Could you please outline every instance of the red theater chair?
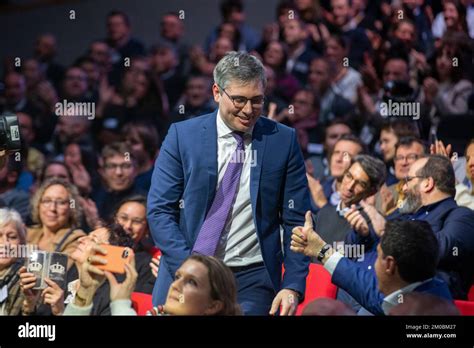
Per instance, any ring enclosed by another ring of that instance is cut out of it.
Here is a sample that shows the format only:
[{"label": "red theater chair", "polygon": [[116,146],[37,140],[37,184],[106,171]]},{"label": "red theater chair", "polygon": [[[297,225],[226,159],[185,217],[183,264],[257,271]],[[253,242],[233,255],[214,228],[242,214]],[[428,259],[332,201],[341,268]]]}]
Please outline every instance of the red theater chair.
[{"label": "red theater chair", "polygon": [[139,316],[144,316],[148,310],[149,310],[153,307],[152,302],[152,295],[139,292],[133,292],[131,296],[132,306]]},{"label": "red theater chair", "polygon": [[459,310],[463,316],[474,316],[474,302],[470,301],[456,300],[454,302],[456,306]]},{"label": "red theater chair", "polygon": [[[337,288],[331,281],[331,277],[329,273],[323,266],[319,264],[311,263],[309,267],[309,271],[308,275],[306,279],[306,283],[305,300],[298,305],[296,315],[301,315],[302,312],[306,304],[318,298],[329,298],[336,299]],[[284,267],[283,272],[284,274]]]}]

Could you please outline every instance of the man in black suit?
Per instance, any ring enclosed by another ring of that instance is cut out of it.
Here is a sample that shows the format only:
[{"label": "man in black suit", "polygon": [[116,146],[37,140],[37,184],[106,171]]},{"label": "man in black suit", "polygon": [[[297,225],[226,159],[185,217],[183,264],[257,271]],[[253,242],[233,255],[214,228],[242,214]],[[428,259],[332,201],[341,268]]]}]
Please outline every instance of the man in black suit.
[{"label": "man in black suit", "polygon": [[[344,217],[344,215],[353,205],[357,206],[360,201],[375,194],[385,180],[386,170],[384,163],[380,160],[367,155],[358,155],[354,158],[350,167],[344,172],[340,189],[339,191],[341,200],[337,206],[326,204],[318,213],[315,218],[316,222],[316,229],[321,236],[328,244],[332,244],[344,241],[347,234],[351,231],[351,227]],[[352,161],[348,156],[347,160]]]}]

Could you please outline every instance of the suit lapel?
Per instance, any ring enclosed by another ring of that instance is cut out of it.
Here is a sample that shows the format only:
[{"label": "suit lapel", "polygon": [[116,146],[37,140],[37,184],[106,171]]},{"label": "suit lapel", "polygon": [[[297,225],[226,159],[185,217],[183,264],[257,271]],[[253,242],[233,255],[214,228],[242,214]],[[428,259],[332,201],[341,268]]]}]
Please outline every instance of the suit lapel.
[{"label": "suit lapel", "polygon": [[217,182],[217,130],[216,123],[217,109],[213,114],[213,116],[208,118],[204,123],[201,132],[202,150],[203,162],[206,169],[205,174],[206,180],[202,183],[207,186],[207,196],[206,200],[207,204],[204,214],[203,221],[206,214],[212,203],[215,193]]},{"label": "suit lapel", "polygon": [[263,159],[265,150],[266,140],[267,138],[264,134],[264,124],[260,117],[255,125],[252,136],[252,160],[254,164],[251,168],[250,183],[250,194],[252,206],[253,215],[256,216],[256,210],[259,187],[260,180],[262,168]]}]

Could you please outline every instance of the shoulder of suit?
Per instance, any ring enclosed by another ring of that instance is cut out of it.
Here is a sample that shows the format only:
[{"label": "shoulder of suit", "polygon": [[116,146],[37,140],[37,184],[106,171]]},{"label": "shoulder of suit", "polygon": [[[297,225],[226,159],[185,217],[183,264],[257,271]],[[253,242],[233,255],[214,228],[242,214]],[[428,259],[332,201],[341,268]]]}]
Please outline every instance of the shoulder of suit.
[{"label": "shoulder of suit", "polygon": [[190,119],[178,122],[173,123],[174,126],[178,129],[184,129],[188,128],[195,129],[195,127],[199,127],[200,126],[211,118],[215,117],[215,112],[211,112],[213,113],[206,114],[199,116],[194,117]]},{"label": "shoulder of suit", "polygon": [[290,127],[270,119],[268,117],[264,116],[260,116],[259,122],[261,122],[262,126],[266,127],[275,128],[279,130],[277,131],[287,132],[289,133],[294,132],[294,128],[292,128]]},{"label": "shoulder of suit", "polygon": [[458,206],[454,208],[452,212],[453,218],[466,217],[470,218],[472,220],[473,226],[474,224],[474,211],[467,207],[463,206]]}]

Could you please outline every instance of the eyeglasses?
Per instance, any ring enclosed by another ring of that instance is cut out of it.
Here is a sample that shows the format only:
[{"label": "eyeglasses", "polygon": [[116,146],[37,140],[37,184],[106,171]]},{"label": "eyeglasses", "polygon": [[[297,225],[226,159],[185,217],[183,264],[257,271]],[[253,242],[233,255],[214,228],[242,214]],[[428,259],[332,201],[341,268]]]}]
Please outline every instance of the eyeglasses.
[{"label": "eyeglasses", "polygon": [[87,78],[83,76],[68,75],[67,74],[65,78],[68,80],[69,80],[86,81],[87,79]]},{"label": "eyeglasses", "polygon": [[407,183],[414,179],[417,178],[426,178],[423,176],[405,176],[404,180],[406,185],[407,184],[409,184]]},{"label": "eyeglasses", "polygon": [[312,104],[307,101],[308,100],[298,99],[300,100],[296,99],[294,101],[293,99],[293,104],[304,105],[310,105]]},{"label": "eyeglasses", "polygon": [[260,108],[264,105],[265,97],[263,96],[257,96],[250,99],[243,96],[232,96],[227,93],[224,88],[223,88],[218,85],[219,89],[221,89],[227,96],[232,102],[235,108],[239,109],[243,109],[249,100],[250,102],[252,107],[255,108]]},{"label": "eyeglasses", "polygon": [[360,189],[365,190],[371,185],[365,181],[363,181],[354,179],[352,173],[348,170],[347,169],[343,176],[343,179],[354,181],[356,186],[359,186]]},{"label": "eyeglasses", "polygon": [[140,227],[146,222],[145,219],[140,219],[134,218],[136,219],[131,219],[127,216],[123,215],[118,215],[120,216],[116,216],[116,218],[117,222],[121,225],[126,225],[130,220],[132,224],[132,226],[139,227]]},{"label": "eyeglasses", "polygon": [[410,154],[406,156],[402,156],[400,155],[395,157],[394,160],[396,162],[401,162],[406,160],[408,162],[412,162],[416,161],[419,157],[419,155],[417,154]]},{"label": "eyeglasses", "polygon": [[104,165],[105,170],[110,171],[116,171],[118,167],[119,168],[122,170],[130,170],[132,167],[132,163],[126,163],[118,164],[108,163]]},{"label": "eyeglasses", "polygon": [[61,208],[66,208],[69,204],[69,200],[55,200],[47,198],[41,200],[40,203],[41,204],[46,207],[51,207],[54,205],[55,205]]}]

